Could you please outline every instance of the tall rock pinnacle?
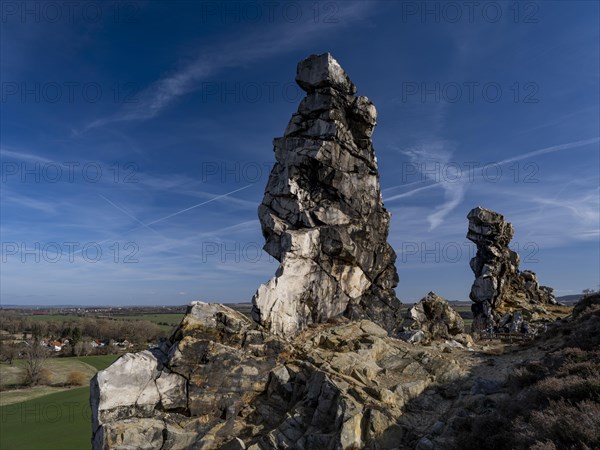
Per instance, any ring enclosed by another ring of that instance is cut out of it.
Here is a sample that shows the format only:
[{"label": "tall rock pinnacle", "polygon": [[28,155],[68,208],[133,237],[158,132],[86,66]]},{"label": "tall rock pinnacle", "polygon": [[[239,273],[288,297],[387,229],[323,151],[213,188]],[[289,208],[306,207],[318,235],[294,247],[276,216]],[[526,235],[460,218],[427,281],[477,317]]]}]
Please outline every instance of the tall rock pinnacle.
[{"label": "tall rock pinnacle", "polygon": [[296,82],[307,94],[292,117],[283,136],[274,140],[275,162],[258,212],[265,241],[264,249],[281,263],[274,278],[259,288],[253,299],[253,318],[276,334],[291,336],[312,323],[319,323],[340,315],[353,319],[368,318],[391,332],[400,324],[400,304],[393,291],[399,279],[394,264],[396,255],[387,241],[390,215],[384,207],[380,191],[378,170],[371,139],[376,122],[376,108],[365,96],[355,96],[356,88],[339,64],[329,53],[309,56],[298,64]]},{"label": "tall rock pinnacle", "polygon": [[[477,254],[469,262],[476,278],[471,289],[470,297],[473,302],[472,309],[474,318],[473,325],[474,332],[494,328],[503,328],[514,311],[520,314],[534,312],[545,313],[543,304],[556,304],[552,288],[539,286],[536,274],[530,271],[519,271],[520,258],[518,254],[510,249],[509,245],[514,233],[513,226],[500,214],[481,207],[471,209],[467,217],[469,221],[467,238],[477,245]],[[522,331],[516,329],[500,330],[501,331]]]}]

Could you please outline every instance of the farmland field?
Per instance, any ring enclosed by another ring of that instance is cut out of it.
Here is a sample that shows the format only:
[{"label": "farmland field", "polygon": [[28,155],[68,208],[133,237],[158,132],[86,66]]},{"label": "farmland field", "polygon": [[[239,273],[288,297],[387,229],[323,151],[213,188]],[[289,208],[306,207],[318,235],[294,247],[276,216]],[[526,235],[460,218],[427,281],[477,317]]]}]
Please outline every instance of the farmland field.
[{"label": "farmland field", "polygon": [[91,448],[91,425],[89,401],[89,387],[81,387],[46,395],[30,400],[0,407],[0,417],[2,433],[0,433],[0,449],[5,450],[82,450]]},{"label": "farmland field", "polygon": [[93,367],[97,370],[102,370],[107,367],[111,364],[117,359],[119,355],[102,355],[98,356],[84,356],[73,358]]},{"label": "farmland field", "polygon": [[160,314],[133,314],[129,315],[125,314],[121,315],[111,314],[99,314],[94,316],[90,315],[81,316],[69,314],[55,314],[33,315],[27,317],[34,321],[63,321],[67,322],[71,321],[75,322],[84,318],[96,317],[109,318],[117,320],[145,320],[159,324],[163,323],[167,323],[174,326],[178,325],[181,320],[184,316],[184,313],[168,313]]},{"label": "farmland field", "polygon": [[[73,388],[40,386],[34,388],[0,392],[0,450],[81,450],[90,448],[91,430],[91,420],[89,402],[89,386]],[[58,379],[70,370],[83,370],[90,379],[99,370],[104,369],[116,359],[115,355],[69,358],[53,358],[48,360],[48,367]],[[7,365],[1,364],[0,370],[5,370]]]},{"label": "farmland field", "polygon": [[175,327],[179,325],[185,314],[181,313],[181,314],[166,313],[164,314],[142,314],[136,315],[114,316],[113,318],[117,319],[138,320],[144,320],[158,324],[164,331],[169,332]]},{"label": "farmland field", "polygon": [[466,327],[470,327],[473,321],[473,317],[471,309],[471,302],[465,303],[467,302],[453,302],[449,305],[457,312],[458,312],[463,319]]},{"label": "farmland field", "polygon": [[34,321],[77,321],[83,317],[75,315],[59,314],[46,314],[42,315],[31,315],[27,317]]},{"label": "farmland field", "polygon": [[84,315],[64,314],[48,314],[28,315],[27,318],[34,322],[62,322],[74,324],[84,319],[88,319],[99,318],[117,320],[145,320],[159,325],[163,332],[168,335],[181,321],[185,314],[183,313],[150,313],[146,314],[142,313],[123,314],[107,313],[89,314]]}]

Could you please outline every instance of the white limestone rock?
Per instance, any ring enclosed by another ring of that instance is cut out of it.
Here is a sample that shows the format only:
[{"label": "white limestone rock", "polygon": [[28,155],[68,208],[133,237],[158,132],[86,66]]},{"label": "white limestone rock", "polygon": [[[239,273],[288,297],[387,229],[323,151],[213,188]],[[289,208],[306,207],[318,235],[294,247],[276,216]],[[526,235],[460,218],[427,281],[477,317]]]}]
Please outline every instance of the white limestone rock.
[{"label": "white limestone rock", "polygon": [[371,138],[377,115],[374,105],[365,97],[354,97],[356,89],[341,67],[329,53],[309,57],[298,64],[297,83],[308,93],[291,119],[283,137],[274,140],[276,163],[272,170],[259,211],[259,218],[266,241],[264,249],[282,263],[274,278],[259,288],[254,297],[252,316],[259,323],[278,335],[292,337],[310,324],[321,323],[341,314],[352,319],[369,319],[381,325],[389,332],[395,332],[400,324],[400,303],[394,293],[398,278],[394,263],[396,255],[387,241],[390,217],[382,203],[377,166]]}]

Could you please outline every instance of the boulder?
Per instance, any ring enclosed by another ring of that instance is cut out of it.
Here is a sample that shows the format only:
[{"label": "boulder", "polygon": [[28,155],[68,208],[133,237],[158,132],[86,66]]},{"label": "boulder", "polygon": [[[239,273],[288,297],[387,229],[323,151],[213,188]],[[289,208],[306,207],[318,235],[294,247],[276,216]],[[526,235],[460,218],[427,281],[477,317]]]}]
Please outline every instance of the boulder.
[{"label": "boulder", "polygon": [[136,415],[150,417],[161,400],[160,393],[155,382],[161,373],[162,363],[166,357],[159,349],[132,354],[127,354],[120,358],[108,368],[98,373],[94,378],[91,386],[94,402],[92,406],[94,426],[96,427],[105,422],[118,419],[129,415],[133,410]]},{"label": "boulder", "polygon": [[357,92],[356,88],[337,61],[329,54],[329,53],[325,53],[320,55],[312,55],[301,62],[298,66],[297,70],[296,81],[301,88],[309,93],[314,93],[317,89],[324,88],[333,88],[345,94],[353,95]]},{"label": "boulder", "polygon": [[[402,332],[400,337],[411,342],[419,342],[424,340],[441,339],[446,339],[460,334],[464,332],[464,322],[460,315],[454,310],[450,306],[447,300],[439,296],[433,292],[429,292],[425,297],[407,311],[405,319],[402,325]],[[422,336],[417,335],[421,332]]]}]

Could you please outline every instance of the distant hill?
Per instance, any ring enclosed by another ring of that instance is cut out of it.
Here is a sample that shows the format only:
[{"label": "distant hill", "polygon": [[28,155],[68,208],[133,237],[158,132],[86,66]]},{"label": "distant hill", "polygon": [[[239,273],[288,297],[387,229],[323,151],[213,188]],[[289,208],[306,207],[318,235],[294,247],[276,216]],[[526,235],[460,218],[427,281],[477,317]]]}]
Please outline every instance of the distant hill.
[{"label": "distant hill", "polygon": [[564,296],[556,297],[556,300],[567,305],[572,305],[578,302],[583,296],[583,294],[576,294],[572,295],[568,295]]}]

